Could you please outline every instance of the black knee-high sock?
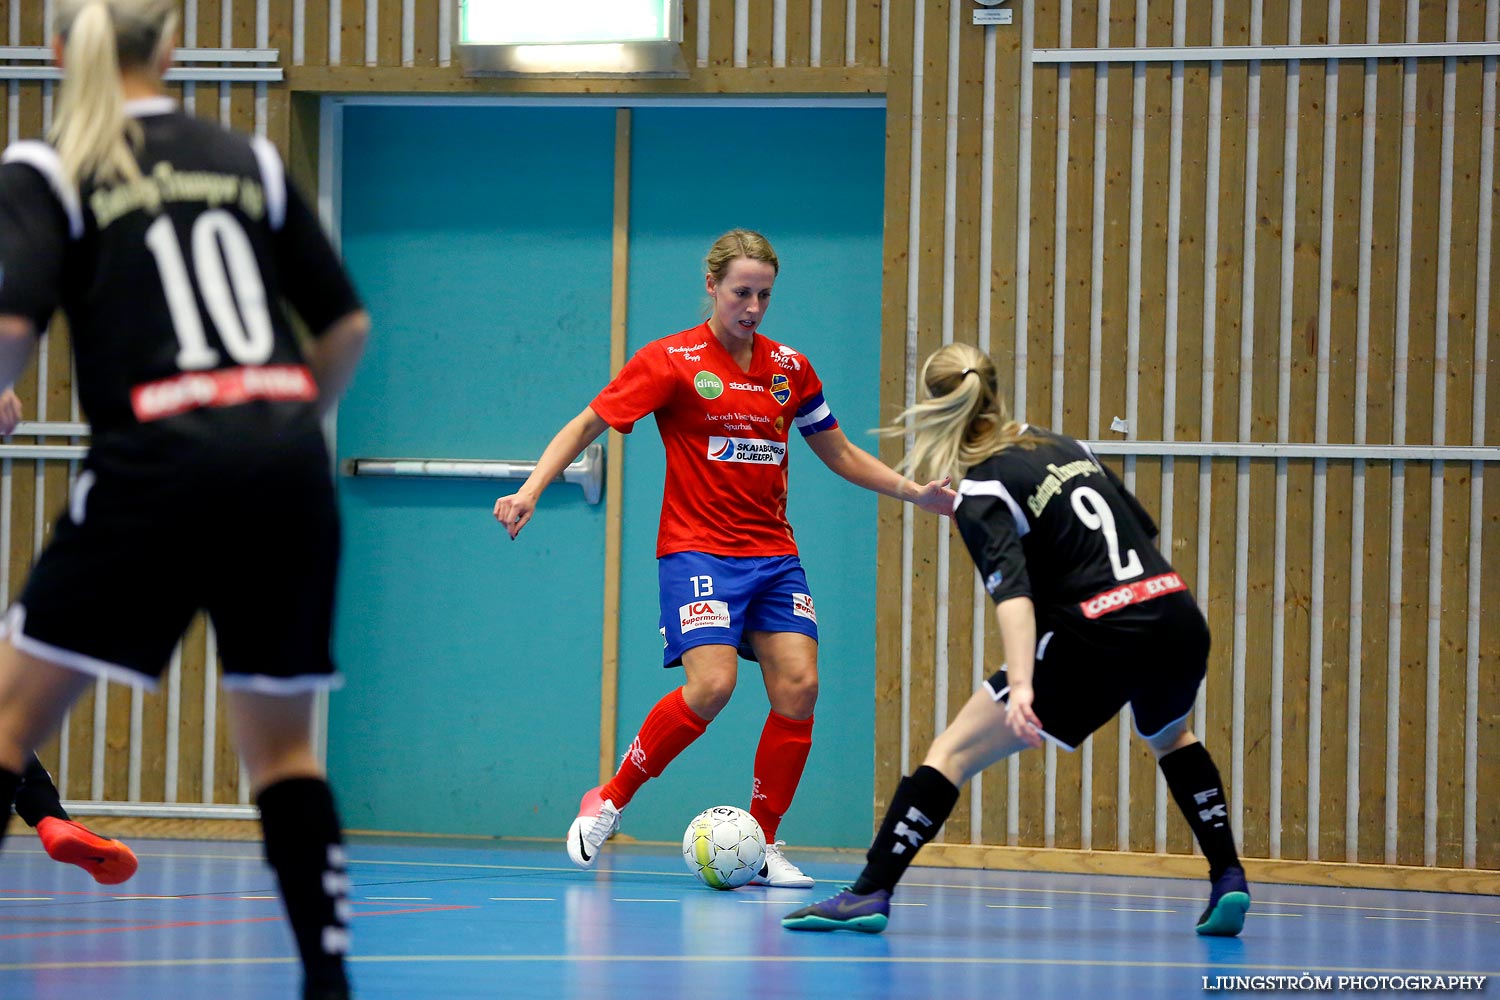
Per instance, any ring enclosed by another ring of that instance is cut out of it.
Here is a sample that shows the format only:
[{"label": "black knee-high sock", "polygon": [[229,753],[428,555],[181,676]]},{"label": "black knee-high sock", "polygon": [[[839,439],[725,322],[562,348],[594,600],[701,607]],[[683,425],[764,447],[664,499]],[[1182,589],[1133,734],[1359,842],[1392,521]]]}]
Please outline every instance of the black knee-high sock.
[{"label": "black knee-high sock", "polygon": [[11,804],[22,781],[21,775],[0,766],[0,844],[4,841],[5,830],[9,820],[11,809]]},{"label": "black knee-high sock", "polygon": [[66,820],[70,818],[61,804],[58,790],[52,778],[36,755],[32,754],[24,772],[21,785],[15,796],[15,811],[31,827],[36,827],[42,819],[50,817]]},{"label": "black knee-high sock", "polygon": [[301,955],[308,992],[348,989],[343,958],[348,949],[348,884],[338,816],[330,788],[325,781],[315,778],[290,778],[267,787],[257,798],[264,833],[266,858],[278,877],[284,903]]},{"label": "black knee-high sock", "polygon": [[1233,834],[1228,821],[1226,796],[1222,779],[1209,753],[1201,743],[1196,742],[1163,756],[1158,762],[1175,801],[1184,815],[1210,866],[1210,879],[1215,881],[1226,868],[1239,866]]},{"label": "black knee-high sock", "polygon": [[959,789],[935,768],[924,765],[900,782],[881,826],[867,854],[867,864],[853,887],[854,892],[865,895],[880,889],[892,891],[923,844],[937,833],[950,814],[959,796]]}]

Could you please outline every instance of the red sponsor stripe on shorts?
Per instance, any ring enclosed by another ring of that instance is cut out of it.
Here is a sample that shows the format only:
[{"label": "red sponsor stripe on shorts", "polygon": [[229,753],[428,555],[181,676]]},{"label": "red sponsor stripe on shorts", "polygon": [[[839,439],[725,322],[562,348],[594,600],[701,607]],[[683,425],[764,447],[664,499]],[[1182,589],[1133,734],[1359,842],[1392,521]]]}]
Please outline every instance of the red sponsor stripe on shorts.
[{"label": "red sponsor stripe on shorts", "polygon": [[289,401],[313,401],[319,396],[316,383],[305,365],[278,365],[241,367],[187,373],[136,386],[131,391],[132,407],[138,421],[144,423],[176,415],[198,408],[231,406],[254,400]]},{"label": "red sponsor stripe on shorts", "polygon": [[1166,594],[1186,590],[1186,585],[1177,573],[1170,572],[1153,577],[1132,582],[1100,593],[1080,603],[1079,607],[1087,619],[1095,619],[1130,605],[1147,601]]}]

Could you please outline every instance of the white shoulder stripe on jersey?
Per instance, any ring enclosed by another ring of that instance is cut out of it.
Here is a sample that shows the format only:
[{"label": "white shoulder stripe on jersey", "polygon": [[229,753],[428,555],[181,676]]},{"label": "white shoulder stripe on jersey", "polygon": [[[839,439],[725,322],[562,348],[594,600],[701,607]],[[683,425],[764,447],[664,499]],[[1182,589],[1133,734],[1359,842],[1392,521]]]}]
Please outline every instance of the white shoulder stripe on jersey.
[{"label": "white shoulder stripe on jersey", "polygon": [[11,144],[0,158],[1,163],[23,163],[38,171],[48,182],[68,217],[70,237],[78,240],[84,233],[84,220],[79,192],[65,174],[61,160],[55,149],[45,142],[34,140],[23,140]]},{"label": "white shoulder stripe on jersey", "polygon": [[1079,445],[1083,449],[1095,466],[1102,470],[1102,464],[1096,455],[1086,442],[1079,441]]},{"label": "white shoulder stripe on jersey", "polygon": [[284,169],[278,153],[270,141],[261,136],[255,136],[250,139],[260,168],[266,200],[269,224],[274,231],[279,231],[285,221],[287,193]]},{"label": "white shoulder stripe on jersey", "polygon": [[130,117],[145,117],[169,114],[177,110],[178,104],[176,100],[168,96],[158,96],[125,100],[123,109],[125,114]]},{"label": "white shoulder stripe on jersey", "polygon": [[998,480],[976,481],[966,479],[960,482],[955,507],[955,512],[965,496],[984,495],[997,497],[1003,501],[1010,510],[1019,536],[1023,537],[1029,533],[1029,524],[1020,507],[1005,488]]}]

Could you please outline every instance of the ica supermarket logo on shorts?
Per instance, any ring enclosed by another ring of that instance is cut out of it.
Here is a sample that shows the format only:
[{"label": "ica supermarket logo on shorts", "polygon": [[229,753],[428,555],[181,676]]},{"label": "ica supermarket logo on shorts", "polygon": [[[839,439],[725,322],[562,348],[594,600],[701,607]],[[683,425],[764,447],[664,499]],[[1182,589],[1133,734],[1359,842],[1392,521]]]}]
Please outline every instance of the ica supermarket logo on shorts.
[{"label": "ica supermarket logo on shorts", "polygon": [[726,602],[713,600],[691,602],[679,607],[680,632],[684,633],[702,627],[717,627],[726,628],[730,626],[730,616]]},{"label": "ica supermarket logo on shorts", "polygon": [[793,615],[811,620],[815,625],[817,620],[813,601],[809,594],[793,593],[792,597]]},{"label": "ica supermarket logo on shorts", "polygon": [[744,463],[781,465],[785,459],[787,447],[785,443],[763,439],[750,439],[731,437],[710,436],[708,440],[707,456],[711,461]]},{"label": "ica supermarket logo on shorts", "polygon": [[694,377],[693,383],[695,389],[700,396],[706,399],[715,399],[724,393],[724,382],[714,373],[704,370],[697,373]]}]

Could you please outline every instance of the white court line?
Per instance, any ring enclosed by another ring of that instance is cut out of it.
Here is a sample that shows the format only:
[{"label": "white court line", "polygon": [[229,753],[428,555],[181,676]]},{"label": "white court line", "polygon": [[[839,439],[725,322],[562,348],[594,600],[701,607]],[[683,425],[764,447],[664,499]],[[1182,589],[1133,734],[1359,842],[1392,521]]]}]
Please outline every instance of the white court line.
[{"label": "white court line", "polygon": [[366,900],[377,901],[431,901],[433,897],[393,897],[385,896],[379,897],[371,896],[361,897]]},{"label": "white court line", "polygon": [[899,902],[891,902],[890,905],[895,906],[921,907],[925,907],[927,903]]},{"label": "white court line", "polygon": [[280,898],[276,896],[238,896],[237,899],[242,900],[269,900],[274,901]]},{"label": "white court line", "polygon": [[53,897],[0,897],[0,902],[44,901],[52,901]]},{"label": "white court line", "polygon": [[614,898],[614,902],[660,903],[682,903],[681,899],[665,899],[643,898]]},{"label": "white court line", "polygon": [[176,900],[184,898],[176,895],[142,895],[117,895],[110,897],[117,900]]},{"label": "white court line", "polygon": [[1365,919],[1380,920],[1405,921],[1417,921],[1426,922],[1431,920],[1427,917],[1384,916],[1375,915],[1365,915]]},{"label": "white court line", "polygon": [[555,901],[555,897],[489,897],[490,901]]},{"label": "white court line", "polygon": [[[804,966],[830,965],[905,966],[962,965],[966,966],[1031,968],[1037,966],[1083,968],[1201,970],[1202,961],[1158,961],[1102,959],[1015,958],[980,956],[892,956],[806,955],[802,956],[746,954],[721,955],[639,954],[556,954],[432,955],[351,956],[346,960],[355,965],[415,964],[576,964],[667,964],[690,966],[738,964]],[[150,959],[0,963],[0,972],[17,971],[215,967],[293,965],[298,961],[294,956],[274,957]],[[1254,972],[1328,973],[1411,975],[1411,968],[1381,968],[1236,962],[1231,967]],[[1500,977],[1500,972],[1479,970],[1468,974]]]},{"label": "white court line", "polygon": [[1005,908],[1028,909],[1051,909],[1052,907],[1043,905],[1029,904],[985,904],[986,908]]},{"label": "white court line", "polygon": [[1265,917],[1279,917],[1302,918],[1305,914],[1277,912],[1254,911],[1256,918]]},{"label": "white court line", "polygon": [[1156,913],[1173,913],[1178,912],[1174,909],[1152,908],[1132,908],[1112,907],[1111,910],[1118,912],[1133,912]]}]

